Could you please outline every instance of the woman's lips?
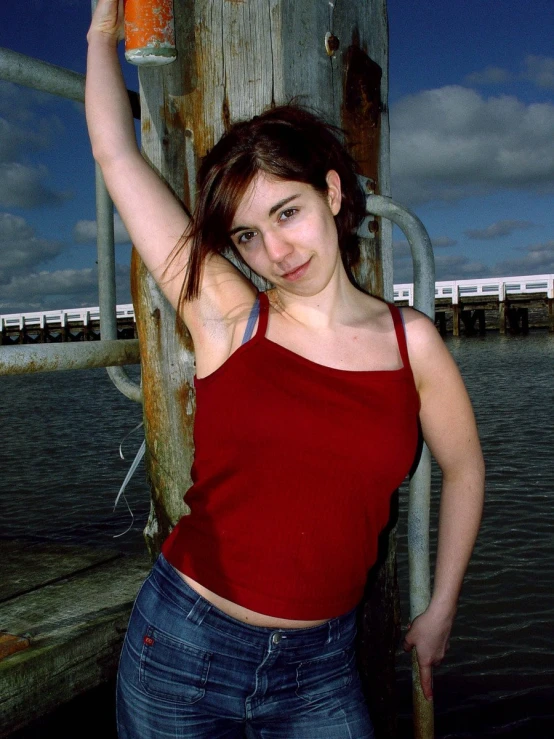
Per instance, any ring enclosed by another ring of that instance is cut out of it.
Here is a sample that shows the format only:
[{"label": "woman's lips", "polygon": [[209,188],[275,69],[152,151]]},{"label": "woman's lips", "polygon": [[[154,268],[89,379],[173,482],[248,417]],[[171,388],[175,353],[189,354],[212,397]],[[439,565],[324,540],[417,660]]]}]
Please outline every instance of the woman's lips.
[{"label": "woman's lips", "polygon": [[311,259],[308,260],[308,261],[293,270],[282,275],[281,277],[286,280],[291,281],[295,281],[299,279],[304,276],[309,267]]}]

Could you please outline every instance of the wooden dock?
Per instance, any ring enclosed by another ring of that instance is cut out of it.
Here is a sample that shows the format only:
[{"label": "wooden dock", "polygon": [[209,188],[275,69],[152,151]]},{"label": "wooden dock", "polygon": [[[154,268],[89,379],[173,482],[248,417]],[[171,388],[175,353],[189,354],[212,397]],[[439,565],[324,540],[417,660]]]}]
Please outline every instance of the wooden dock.
[{"label": "wooden dock", "polygon": [[0,597],[0,737],[4,737],[80,694],[114,677],[125,630],[134,598],[151,565],[147,556],[126,556],[117,552],[63,545],[15,541],[0,541],[0,554],[2,558],[2,580]]}]

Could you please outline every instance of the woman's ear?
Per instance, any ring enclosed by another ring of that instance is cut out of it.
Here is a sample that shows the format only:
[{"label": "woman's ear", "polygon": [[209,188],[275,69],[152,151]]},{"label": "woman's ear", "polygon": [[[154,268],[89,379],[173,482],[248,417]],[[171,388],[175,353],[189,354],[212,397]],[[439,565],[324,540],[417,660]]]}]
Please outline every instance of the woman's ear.
[{"label": "woman's ear", "polygon": [[341,208],[342,198],[341,182],[338,173],[334,170],[329,170],[326,176],[327,190],[327,197],[330,209],[333,215],[336,216],[339,212]]}]

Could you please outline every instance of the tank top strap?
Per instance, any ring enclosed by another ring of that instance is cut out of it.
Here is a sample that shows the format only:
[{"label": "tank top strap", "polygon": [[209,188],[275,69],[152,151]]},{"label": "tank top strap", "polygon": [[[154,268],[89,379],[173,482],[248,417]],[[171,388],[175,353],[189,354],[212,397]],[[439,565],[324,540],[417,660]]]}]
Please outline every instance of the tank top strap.
[{"label": "tank top strap", "polygon": [[260,306],[258,327],[256,333],[256,338],[261,338],[265,336],[267,329],[269,313],[269,300],[266,292],[259,292],[259,304]]},{"label": "tank top strap", "polygon": [[241,344],[246,344],[251,338],[253,333],[254,327],[258,318],[260,309],[260,305],[259,294],[258,294],[253,305],[250,313],[248,319],[246,328],[243,337]]},{"label": "tank top strap", "polygon": [[404,319],[402,313],[396,305],[388,304],[390,310],[394,325],[398,346],[404,369],[405,368],[410,368],[410,365],[408,352]]}]

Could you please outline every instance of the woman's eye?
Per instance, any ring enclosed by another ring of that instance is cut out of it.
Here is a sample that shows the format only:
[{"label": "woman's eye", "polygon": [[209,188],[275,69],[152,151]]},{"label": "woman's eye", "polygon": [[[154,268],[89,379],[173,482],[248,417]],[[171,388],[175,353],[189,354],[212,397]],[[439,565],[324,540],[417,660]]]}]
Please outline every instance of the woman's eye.
[{"label": "woman's eye", "polygon": [[290,218],[295,215],[298,211],[298,209],[296,208],[288,208],[283,211],[282,211],[280,216],[281,220],[286,220]]},{"label": "woman's eye", "polygon": [[241,233],[237,240],[238,245],[243,245],[248,243],[255,237],[256,233],[256,232],[252,231],[249,231]]}]

